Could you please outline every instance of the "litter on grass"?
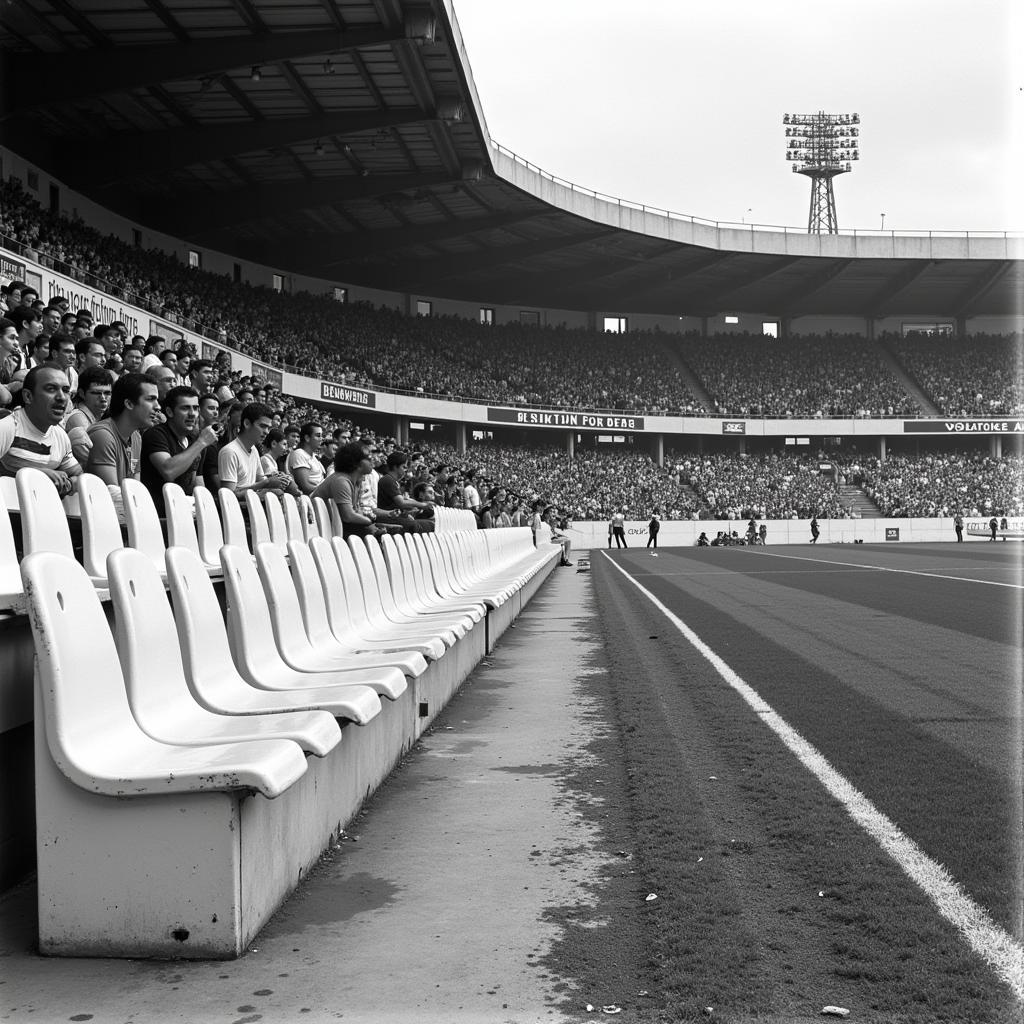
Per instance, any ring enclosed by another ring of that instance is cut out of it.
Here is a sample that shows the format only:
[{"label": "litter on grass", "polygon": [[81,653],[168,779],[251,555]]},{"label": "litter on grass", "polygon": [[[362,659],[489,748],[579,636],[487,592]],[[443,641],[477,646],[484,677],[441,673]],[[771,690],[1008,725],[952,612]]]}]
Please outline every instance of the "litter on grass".
[{"label": "litter on grass", "polygon": [[657,894],[653,893],[649,893],[645,899],[646,902],[651,902],[657,900],[658,898]]},{"label": "litter on grass", "polygon": [[621,1013],[622,1011],[620,1007],[613,1004],[602,1006],[602,1013],[609,1015],[613,1015]]},{"label": "litter on grass", "polygon": [[844,1018],[850,1016],[850,1009],[832,1005],[827,1005],[821,1011],[822,1015],[834,1016]]}]

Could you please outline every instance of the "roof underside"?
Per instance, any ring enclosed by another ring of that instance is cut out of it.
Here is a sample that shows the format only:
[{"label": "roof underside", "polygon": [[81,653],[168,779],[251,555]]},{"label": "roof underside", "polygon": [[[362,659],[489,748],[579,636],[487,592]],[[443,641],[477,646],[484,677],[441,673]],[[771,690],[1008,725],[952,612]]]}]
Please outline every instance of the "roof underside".
[{"label": "roof underside", "polygon": [[542,202],[493,173],[486,131],[474,108],[469,69],[462,64],[442,2],[411,4],[398,0],[62,0],[10,0],[0,10],[3,86],[0,96],[0,142],[107,208],[176,238],[286,270],[349,283],[487,303],[707,316],[723,311],[864,316],[916,310],[953,317],[1017,312],[1024,281],[1020,260],[841,259],[717,251],[607,227]]}]

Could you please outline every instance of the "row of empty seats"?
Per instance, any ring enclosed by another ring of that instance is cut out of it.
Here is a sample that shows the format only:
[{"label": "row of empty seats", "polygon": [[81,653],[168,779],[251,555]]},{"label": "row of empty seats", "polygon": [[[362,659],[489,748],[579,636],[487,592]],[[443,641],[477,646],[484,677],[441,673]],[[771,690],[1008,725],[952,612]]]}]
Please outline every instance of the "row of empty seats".
[{"label": "row of empty seats", "polygon": [[441,708],[538,587],[557,560],[558,546],[534,549],[530,530],[458,531],[342,540],[314,505],[293,524],[280,501],[283,524],[259,517],[273,506],[248,493],[249,532],[233,533],[242,511],[232,491],[219,494],[221,517],[210,493],[197,489],[194,509],[167,485],[168,546],[148,493],[126,481],[123,498],[129,544],[123,544],[114,501],[102,481],[81,485],[83,562],[74,559],[66,517],[52,484],[36,470],[21,470],[16,487],[25,544],[19,599],[28,612],[36,653],[35,732],[40,949],[58,955],[229,957],[239,954],[291,888]]}]

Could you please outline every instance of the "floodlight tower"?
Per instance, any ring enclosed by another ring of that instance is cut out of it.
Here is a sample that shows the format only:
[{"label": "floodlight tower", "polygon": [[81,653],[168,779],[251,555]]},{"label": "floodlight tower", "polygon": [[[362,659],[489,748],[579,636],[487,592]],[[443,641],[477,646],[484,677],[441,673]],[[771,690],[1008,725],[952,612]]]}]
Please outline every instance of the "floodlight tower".
[{"label": "floodlight tower", "polygon": [[820,111],[815,114],[785,114],[783,119],[787,141],[786,160],[792,162],[792,171],[811,178],[811,195],[807,233],[838,233],[838,227],[833,186],[833,177],[852,170],[852,162],[859,160],[859,114],[831,114]]}]

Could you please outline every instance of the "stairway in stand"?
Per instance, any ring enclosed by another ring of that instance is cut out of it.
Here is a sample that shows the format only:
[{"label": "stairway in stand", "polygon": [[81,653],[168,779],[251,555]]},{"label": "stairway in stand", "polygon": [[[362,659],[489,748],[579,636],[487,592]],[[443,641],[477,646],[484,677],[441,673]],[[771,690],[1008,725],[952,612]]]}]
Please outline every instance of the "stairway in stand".
[{"label": "stairway in stand", "polygon": [[850,484],[842,484],[840,488],[840,501],[846,508],[856,510],[861,518],[882,518],[882,513],[875,504],[864,492],[860,487]]}]

